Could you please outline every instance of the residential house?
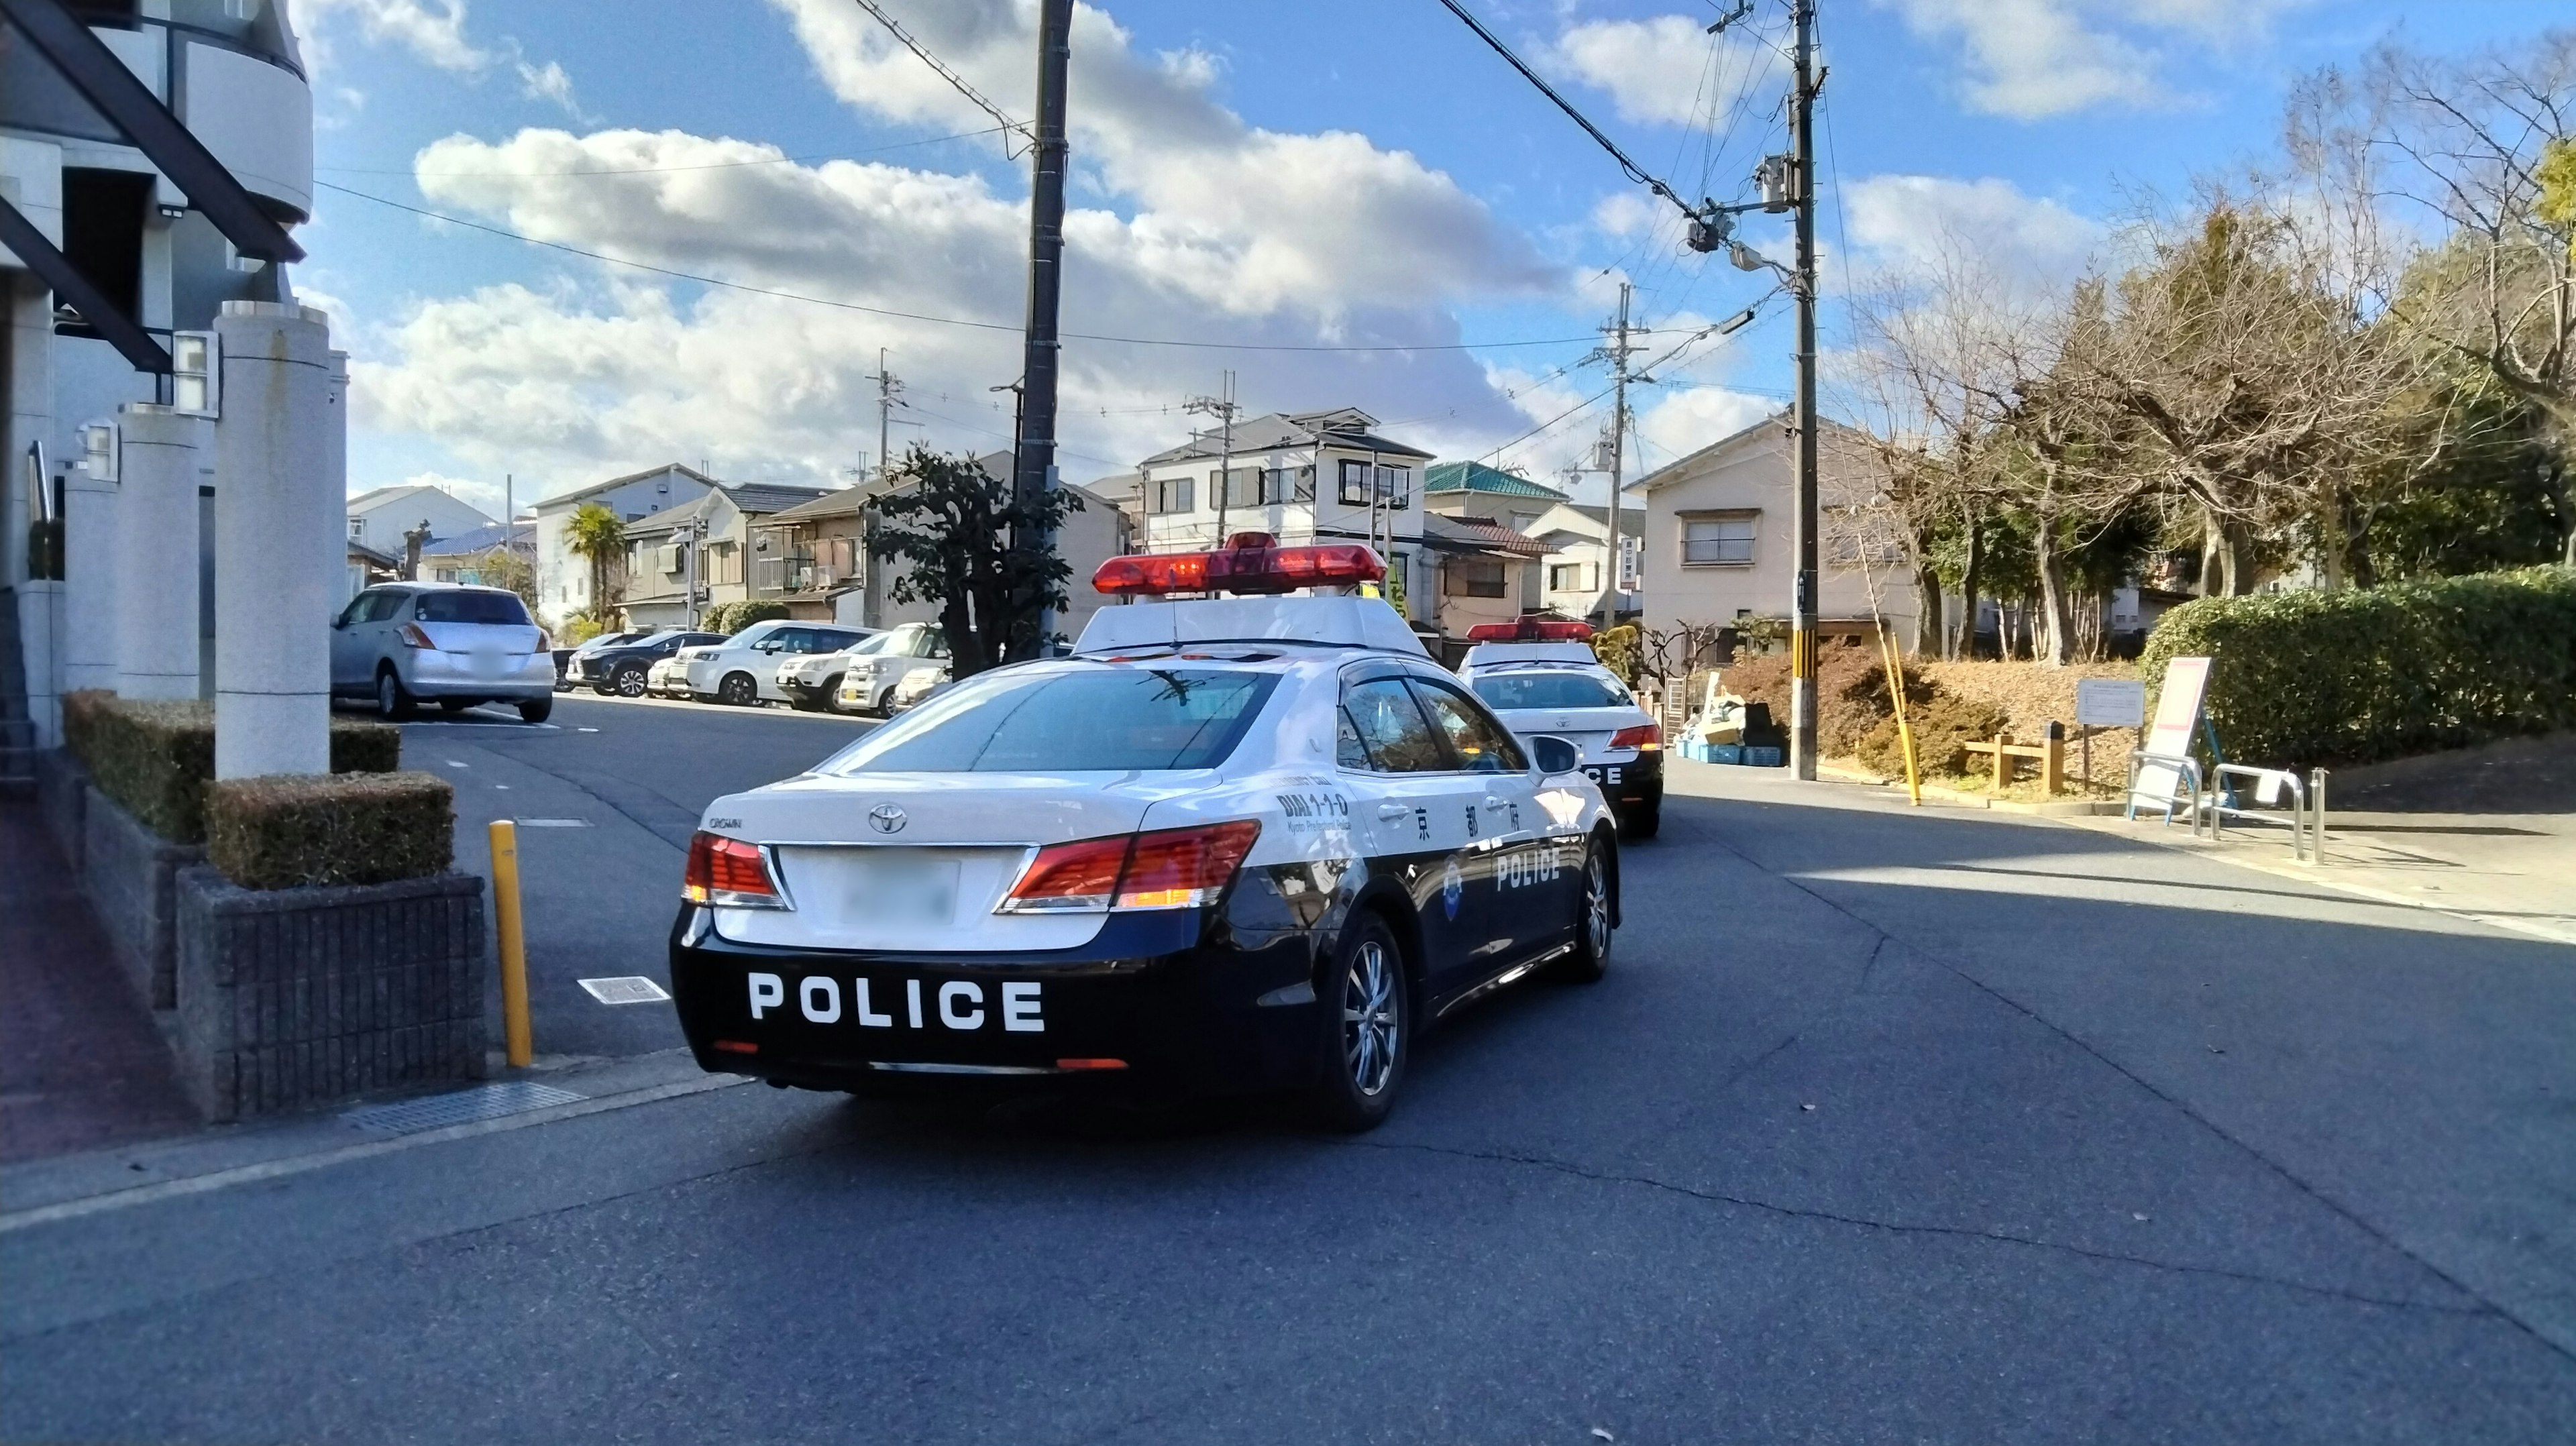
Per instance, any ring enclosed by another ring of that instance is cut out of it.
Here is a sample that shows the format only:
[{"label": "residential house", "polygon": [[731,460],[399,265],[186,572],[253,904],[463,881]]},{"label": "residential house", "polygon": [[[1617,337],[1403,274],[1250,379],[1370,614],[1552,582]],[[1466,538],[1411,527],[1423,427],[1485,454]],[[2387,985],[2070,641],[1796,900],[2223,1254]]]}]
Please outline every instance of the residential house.
[{"label": "residential house", "polygon": [[1207,550],[1236,532],[1265,531],[1289,545],[1344,541],[1369,543],[1387,559],[1391,587],[1401,593],[1417,626],[1431,626],[1436,611],[1417,495],[1418,475],[1433,455],[1375,432],[1377,419],[1354,407],[1317,412],[1268,414],[1192,436],[1187,442],[1143,460],[1137,474],[1139,550],[1161,552]]},{"label": "residential house", "polygon": [[407,534],[426,523],[432,541],[498,525],[496,520],[438,487],[424,484],[408,484],[376,488],[347,498],[348,540],[397,557],[405,552]]},{"label": "residential house", "polygon": [[1517,620],[1525,610],[1522,600],[1529,590],[1529,578],[1545,554],[1545,545],[1501,522],[1475,517],[1451,517],[1434,513],[1423,516],[1422,557],[1428,566],[1415,569],[1417,579],[1429,574],[1426,594],[1412,610],[1420,618],[1427,603],[1429,621],[1437,633],[1446,660],[1453,663],[1463,657],[1469,631],[1479,625]]},{"label": "residential house", "polygon": [[[785,603],[791,616],[874,627],[938,619],[938,609],[928,602],[895,602],[890,590],[903,565],[870,570],[867,547],[873,504],[888,491],[889,481],[880,476],[858,486],[831,492],[768,516],[753,527],[752,598]],[[1059,618],[1059,631],[1074,637],[1101,600],[1088,583],[1102,561],[1131,548],[1129,518],[1116,497],[1095,488],[1061,484],[1082,500],[1080,510],[1068,510],[1057,532],[1057,551],[1071,569],[1067,609]],[[974,459],[990,476],[1009,477],[1013,454],[999,451]]]},{"label": "residential house", "polygon": [[1544,555],[1531,572],[1538,587],[1537,610],[1587,620],[1604,627],[1641,616],[1645,604],[1641,574],[1647,514],[1643,508],[1623,508],[1619,516],[1617,577],[1612,576],[1608,508],[1567,502],[1552,507],[1521,529],[1545,546]]},{"label": "residential house", "polygon": [[[1665,628],[1684,622],[1730,626],[1740,618],[1789,615],[1795,576],[1793,536],[1794,446],[1786,413],[1767,418],[1656,470],[1638,484],[1647,501],[1642,576],[1649,624]],[[1874,637],[1880,619],[1910,644],[1916,607],[1912,573],[1878,506],[1878,469],[1866,436],[1839,424],[1823,420],[1819,435],[1819,630],[1826,637]]]},{"label": "residential house", "polygon": [[522,521],[507,525],[497,523],[436,541],[422,551],[418,575],[422,580],[477,585],[504,585],[483,576],[487,559],[507,546],[510,552],[533,567],[536,555],[536,531],[534,521]]},{"label": "residential house", "polygon": [[[542,614],[561,620],[593,606],[591,563],[570,548],[569,523],[582,504],[600,503],[628,525],[703,496],[716,482],[694,469],[675,463],[590,484],[534,504],[536,562]],[[626,586],[621,562],[609,568],[607,601],[613,604]]]},{"label": "residential house", "polygon": [[756,525],[784,510],[828,495],[826,489],[790,485],[725,483],[699,477],[705,488],[694,498],[626,525],[625,590],[621,605],[626,626],[691,626],[712,606],[751,599]]},{"label": "residential house", "polygon": [[[1425,469],[1422,504],[1427,513],[1456,518],[1476,518],[1504,525],[1516,533],[1526,534],[1530,525],[1550,507],[1569,500],[1567,494],[1514,473],[1475,461],[1436,462]],[[1519,568],[1520,590],[1514,595],[1522,612],[1534,611],[1540,608],[1539,571],[1534,567]]]}]

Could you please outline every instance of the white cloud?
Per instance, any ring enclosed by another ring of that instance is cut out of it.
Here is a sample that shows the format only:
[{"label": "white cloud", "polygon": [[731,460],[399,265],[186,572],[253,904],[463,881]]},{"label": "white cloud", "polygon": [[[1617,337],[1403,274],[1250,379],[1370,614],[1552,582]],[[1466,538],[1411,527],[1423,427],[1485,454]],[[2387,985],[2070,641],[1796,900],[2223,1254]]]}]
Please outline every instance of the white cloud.
[{"label": "white cloud", "polygon": [[1747,89],[1774,82],[1778,59],[1768,47],[1728,38],[1711,41],[1701,20],[1681,15],[1665,15],[1643,20],[1603,20],[1587,22],[1567,28],[1541,56],[1550,69],[1608,93],[1619,116],[1636,124],[1704,125],[1713,110]]},{"label": "white cloud", "polygon": [[2008,181],[1893,174],[1866,177],[1846,184],[1842,192],[1857,264],[1862,268],[1902,272],[1928,270],[1954,255],[1973,255],[1995,275],[2038,287],[2059,286],[2081,274],[2107,238],[2104,226],[2050,199],[2028,196]]},{"label": "white cloud", "polygon": [[518,59],[514,63],[522,84],[522,93],[530,98],[549,100],[570,114],[579,115],[580,111],[574,99],[571,77],[559,62],[549,61],[541,66],[533,65],[524,59]]},{"label": "white cloud", "polygon": [[[549,101],[575,117],[583,115],[574,99],[571,77],[559,62],[530,63],[516,37],[504,36],[496,46],[480,45],[469,37],[467,0],[299,0],[295,13],[301,24],[300,37],[317,74],[334,68],[333,33],[346,16],[370,45],[391,45],[440,70],[475,80],[505,64],[519,77],[523,96]],[[362,92],[342,85],[339,95],[353,109],[364,102]]]},{"label": "white cloud", "polygon": [[[530,130],[497,142],[454,136],[421,152],[417,180],[438,206],[492,216],[521,233],[640,263],[846,303],[839,309],[610,271],[594,282],[494,287],[413,305],[357,371],[357,420],[371,429],[432,437],[475,466],[502,463],[560,485],[677,457],[743,476],[819,476],[875,450],[873,371],[882,346],[908,384],[916,437],[950,448],[1002,446],[1013,424],[1007,398],[988,389],[1018,375],[1026,203],[979,178],[849,160],[805,167],[765,144],[671,132]],[[1247,125],[1208,94],[1218,69],[1199,55],[1140,56],[1103,14],[1078,10],[1075,55],[1075,161],[1102,201],[1068,211],[1067,332],[1309,347],[1454,341],[1457,302],[1562,297],[1566,277],[1444,174],[1354,133],[1289,134]],[[1190,424],[1176,404],[1236,368],[1244,401],[1260,411],[1360,404],[1432,448],[1509,435],[1515,414],[1468,352],[1244,352],[1122,345],[1069,338],[1061,388],[1068,476],[1101,476],[1173,441]],[[872,114],[963,131],[989,121],[855,8],[834,0],[780,0],[833,89]],[[1006,0],[925,9],[921,38],[1006,109],[1025,114],[1029,16]],[[991,329],[941,325],[880,312],[986,321]]]},{"label": "white cloud", "polygon": [[1896,10],[1916,36],[1958,41],[1968,64],[1963,95],[1972,108],[2027,121],[2098,107],[2167,108],[2191,99],[2167,80],[2177,42],[2185,42],[2198,59],[2223,58],[2263,39],[2273,17],[2313,0],[1876,0]]}]

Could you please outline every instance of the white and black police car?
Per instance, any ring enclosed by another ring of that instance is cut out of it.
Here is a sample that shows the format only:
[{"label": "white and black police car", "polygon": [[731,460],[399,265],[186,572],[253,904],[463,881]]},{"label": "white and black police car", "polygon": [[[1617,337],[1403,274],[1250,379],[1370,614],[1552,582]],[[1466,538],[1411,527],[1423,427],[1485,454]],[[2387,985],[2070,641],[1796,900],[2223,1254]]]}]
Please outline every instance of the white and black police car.
[{"label": "white and black police car", "polygon": [[673,997],[701,1066],[790,1086],[872,1093],[981,1084],[1127,1085],[1158,1090],[1303,1090],[1333,1127],[1367,1129],[1388,1113],[1419,1031],[1479,997],[1543,969],[1580,982],[1601,977],[1619,917],[1617,834],[1600,792],[1561,739],[1520,740],[1438,665],[1384,600],[1348,592],[1384,573],[1366,546],[1282,547],[1254,532],[1215,552],[1111,558],[1094,585],[1136,601],[1096,611],[1071,656],[1012,664],[960,681],[802,775],[714,802],[693,839],[669,954]]},{"label": "white and black police car", "polygon": [[1574,744],[1580,753],[1582,771],[1600,786],[1626,839],[1648,839],[1659,831],[1663,784],[1661,730],[1615,673],[1601,665],[1589,644],[1591,626],[1576,620],[1525,618],[1517,622],[1482,625],[1469,631],[1470,648],[1459,669],[1471,689],[1520,737],[1555,736]]}]

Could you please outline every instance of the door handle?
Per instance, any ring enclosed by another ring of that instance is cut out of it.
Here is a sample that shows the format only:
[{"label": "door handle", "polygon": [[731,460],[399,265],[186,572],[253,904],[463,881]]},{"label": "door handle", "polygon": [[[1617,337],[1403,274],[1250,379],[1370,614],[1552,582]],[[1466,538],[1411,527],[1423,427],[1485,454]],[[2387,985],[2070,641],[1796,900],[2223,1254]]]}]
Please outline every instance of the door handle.
[{"label": "door handle", "polygon": [[1394,803],[1381,803],[1378,807],[1378,817],[1384,821],[1395,821],[1407,818],[1413,813],[1413,809],[1406,805]]}]

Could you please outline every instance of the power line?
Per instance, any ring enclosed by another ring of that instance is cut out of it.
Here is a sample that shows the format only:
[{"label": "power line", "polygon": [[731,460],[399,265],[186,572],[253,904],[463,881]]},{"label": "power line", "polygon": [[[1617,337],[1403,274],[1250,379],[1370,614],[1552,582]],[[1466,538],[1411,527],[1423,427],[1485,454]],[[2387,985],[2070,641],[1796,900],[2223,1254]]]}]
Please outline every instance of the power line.
[{"label": "power line", "polygon": [[[317,187],[452,225],[605,263],[717,288],[901,320],[1017,334],[1023,329],[1017,324],[988,322],[902,311],[737,282],[618,257],[419,207],[318,179]],[[1208,350],[1297,353],[1392,354],[1481,350],[1574,344],[1593,340],[1588,336],[1449,343],[1350,345],[1244,343],[1063,332],[1068,339],[1117,344]]]},{"label": "power line", "polygon": [[1016,120],[977,90],[958,73],[916,40],[875,0],[853,0],[875,18],[907,49],[963,96],[995,119],[1003,128],[1017,133],[1035,143],[1035,133],[1027,123]]}]

